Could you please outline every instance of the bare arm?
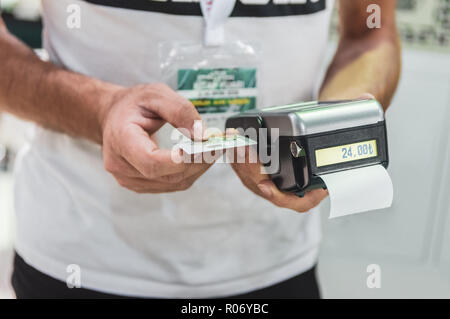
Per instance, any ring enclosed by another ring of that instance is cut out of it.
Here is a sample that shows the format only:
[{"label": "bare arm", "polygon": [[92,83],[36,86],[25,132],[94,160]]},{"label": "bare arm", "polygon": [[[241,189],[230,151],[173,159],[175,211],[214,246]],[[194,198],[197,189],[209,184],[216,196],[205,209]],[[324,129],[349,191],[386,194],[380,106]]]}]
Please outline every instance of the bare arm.
[{"label": "bare arm", "polygon": [[[357,98],[367,93],[372,94],[387,108],[397,86],[400,70],[400,49],[395,24],[395,0],[340,0],[340,19],[341,33],[339,45],[335,56],[329,68],[320,93],[320,100],[331,100]],[[233,164],[233,168],[246,186],[257,194],[267,199],[278,206],[292,209],[301,212],[306,212],[320,203],[328,195],[326,190],[315,190],[307,193],[304,198],[300,198],[295,195],[279,191],[271,180],[266,176],[260,175],[259,164]],[[375,30],[367,29],[366,20],[369,15],[366,11],[368,5],[374,2],[381,6],[382,14],[382,28]]]},{"label": "bare arm", "polygon": [[62,69],[50,63],[43,62],[26,46],[8,32],[0,17],[0,59],[1,63],[0,82],[0,110],[6,111],[24,119],[35,122],[45,127],[72,135],[87,138],[98,143],[102,143],[102,133],[100,123],[106,109],[111,103],[111,99],[120,87],[89,77]]},{"label": "bare arm", "polygon": [[[0,17],[0,109],[53,130],[79,137],[85,138],[102,145],[104,166],[116,179],[120,185],[140,193],[151,193],[170,192],[187,189],[209,168],[210,164],[192,164],[181,161],[181,154],[161,149],[150,136],[154,133],[167,121],[176,127],[188,130],[192,138],[194,133],[194,122],[202,119],[193,105],[164,84],[145,84],[130,88],[126,88],[62,69],[50,63],[43,62],[27,47],[8,32]],[[197,138],[201,138],[202,128],[198,130]]]},{"label": "bare arm", "polygon": [[[366,93],[374,95],[381,103],[386,110],[388,107],[398,84],[401,66],[401,50],[395,22],[395,0],[340,0],[339,4],[340,28],[340,37],[337,51],[329,68],[320,93],[320,100],[326,100],[356,98]],[[368,29],[366,22],[369,15],[366,10],[369,4],[378,4],[381,9],[381,29]]]}]

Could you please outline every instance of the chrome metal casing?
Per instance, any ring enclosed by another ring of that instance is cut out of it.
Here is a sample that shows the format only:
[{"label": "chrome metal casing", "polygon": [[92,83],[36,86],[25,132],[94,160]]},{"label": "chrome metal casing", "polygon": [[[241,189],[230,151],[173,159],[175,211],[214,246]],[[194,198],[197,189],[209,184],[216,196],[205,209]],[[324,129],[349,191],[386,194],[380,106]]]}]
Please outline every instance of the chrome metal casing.
[{"label": "chrome metal casing", "polygon": [[371,99],[367,100],[360,100],[329,102],[311,102],[266,108],[257,113],[264,113],[264,123],[267,128],[279,128],[280,132],[280,136],[302,136],[368,125],[377,123],[384,120],[384,111],[380,104],[376,100]]}]

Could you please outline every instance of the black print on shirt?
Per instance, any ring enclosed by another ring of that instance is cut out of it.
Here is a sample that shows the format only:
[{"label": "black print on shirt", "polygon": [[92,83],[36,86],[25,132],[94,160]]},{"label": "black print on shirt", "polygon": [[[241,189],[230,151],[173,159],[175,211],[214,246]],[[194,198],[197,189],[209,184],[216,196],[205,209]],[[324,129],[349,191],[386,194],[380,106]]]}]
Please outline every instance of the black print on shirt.
[{"label": "black print on shirt", "polygon": [[[237,0],[233,11],[231,17],[270,17],[281,16],[304,15],[316,13],[326,9],[326,0],[306,0],[305,3],[298,3],[278,4],[271,0],[259,1],[266,4],[244,4],[242,0]],[[168,14],[181,15],[200,16],[202,15],[199,2],[183,2],[179,0],[175,2],[171,0],[162,1],[148,0],[84,0],[87,2],[94,4],[119,8],[164,13]]]}]

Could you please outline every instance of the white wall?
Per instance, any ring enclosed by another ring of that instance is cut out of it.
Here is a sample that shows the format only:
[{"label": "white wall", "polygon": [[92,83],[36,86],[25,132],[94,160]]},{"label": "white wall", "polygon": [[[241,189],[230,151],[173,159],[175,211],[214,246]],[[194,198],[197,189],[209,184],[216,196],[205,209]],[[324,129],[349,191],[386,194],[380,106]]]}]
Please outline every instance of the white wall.
[{"label": "white wall", "polygon": [[[344,217],[333,220],[326,219],[328,201],[323,204],[324,215],[324,241],[319,262],[319,272],[324,298],[391,298],[406,297],[415,298],[450,297],[450,55],[418,51],[404,50],[402,79],[394,101],[387,114],[390,155],[390,172],[395,188],[394,204],[391,209]],[[1,225],[0,247],[4,256],[4,245],[10,247],[12,235],[9,225],[11,220],[11,175],[0,176],[0,214]],[[16,146],[22,143],[27,125],[7,116],[3,121],[0,137]],[[382,272],[382,289],[368,289],[366,285],[366,266],[374,263],[380,265]],[[10,295],[5,289],[9,265],[0,263],[0,297]],[[8,138],[7,132],[15,135],[15,139]],[[333,47],[328,57],[331,58]]]},{"label": "white wall", "polygon": [[[323,204],[323,217],[324,239],[319,262],[319,272],[324,298],[387,298],[406,297],[415,298],[450,297],[450,55],[421,51],[404,50],[402,81],[395,99],[387,115],[391,163],[389,170],[393,180],[395,189],[394,205],[391,209],[340,218],[333,220],[326,219],[328,201]],[[0,297],[12,296],[7,287],[12,237],[11,225],[12,219],[12,175],[0,173]],[[436,31],[441,30],[430,7],[436,7],[443,1],[433,0],[420,0],[414,10],[399,12],[398,18],[401,29],[414,28],[416,36],[424,28],[431,27]],[[6,142],[14,149],[22,144],[27,125],[5,115],[0,121],[0,142]],[[366,267],[370,264],[379,264],[382,272],[380,289],[368,289],[366,285],[367,274]],[[430,50],[446,49],[419,42],[410,44]]]},{"label": "white wall", "polygon": [[[354,297],[358,298],[381,297],[450,297],[450,92],[450,54],[443,54],[420,51],[405,50],[403,56],[403,72],[399,89],[387,115],[390,161],[389,171],[394,184],[394,205],[389,209],[330,220],[325,218],[329,202],[323,204],[324,228],[324,241],[319,264],[319,272],[325,297],[336,298]],[[382,284],[381,289],[368,289],[366,285],[366,266],[373,263],[381,266]]]}]

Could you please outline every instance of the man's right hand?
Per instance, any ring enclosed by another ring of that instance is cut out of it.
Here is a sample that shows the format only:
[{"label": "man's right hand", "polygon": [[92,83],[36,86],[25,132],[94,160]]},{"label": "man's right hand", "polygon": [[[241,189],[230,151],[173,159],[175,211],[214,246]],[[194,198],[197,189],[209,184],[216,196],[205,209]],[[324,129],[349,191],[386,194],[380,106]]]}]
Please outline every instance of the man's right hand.
[{"label": "man's right hand", "polygon": [[126,88],[81,74],[69,71],[50,63],[41,61],[33,51],[9,33],[0,16],[0,61],[2,61],[0,76],[0,109],[49,129],[79,138],[84,138],[103,145],[103,154],[104,166],[115,177],[119,184],[131,190],[142,193],[156,193],[183,190],[192,185],[194,181],[208,169],[210,164],[180,162],[176,159],[182,154],[176,154],[172,157],[171,151],[159,149],[156,142],[150,138],[164,123],[168,122],[178,128],[186,128],[192,137],[194,121],[202,119],[194,106],[164,84],[152,84]]},{"label": "man's right hand", "polygon": [[186,190],[212,165],[204,163],[185,163],[181,160],[182,152],[177,150],[164,150],[159,148],[156,142],[152,139],[152,135],[167,122],[178,128],[183,128],[188,131],[193,139],[202,140],[203,127],[194,129],[194,123],[201,124],[201,118],[193,105],[164,84],[148,84],[126,89],[118,89],[109,107],[102,112],[100,121],[103,135],[103,157],[105,169],[113,175],[120,185],[138,193],[159,193]]}]

